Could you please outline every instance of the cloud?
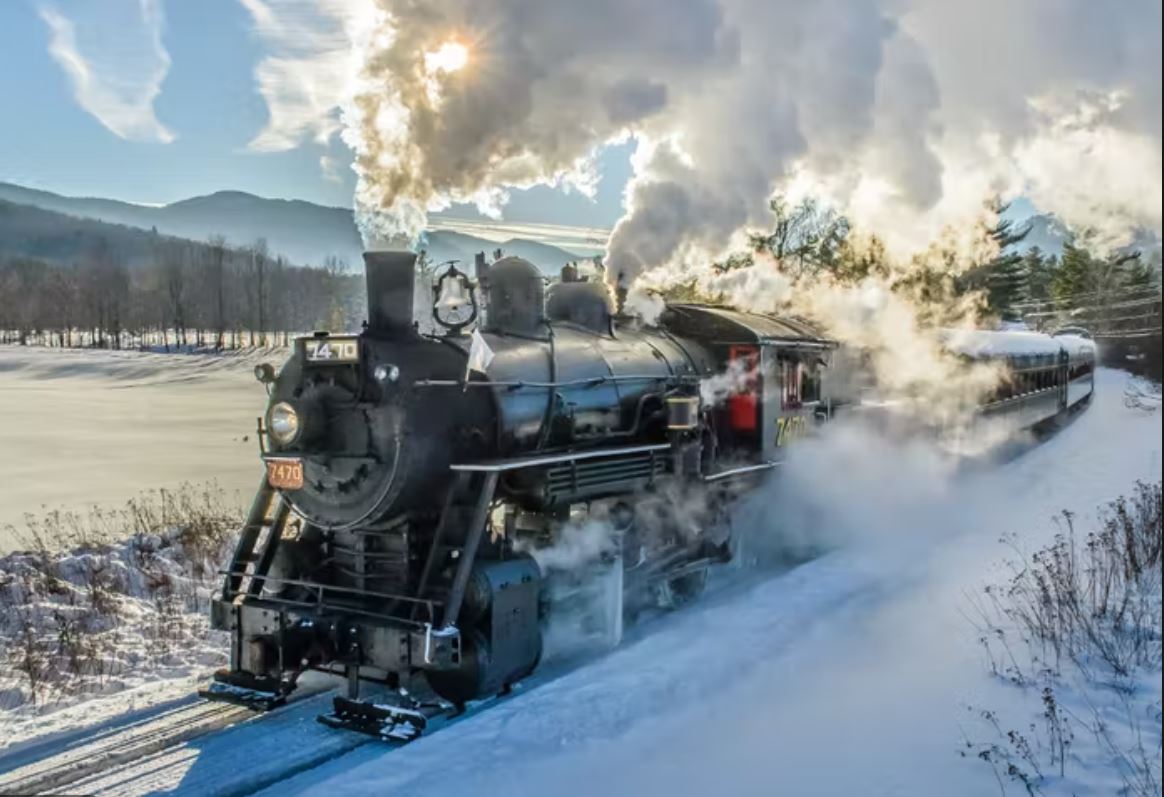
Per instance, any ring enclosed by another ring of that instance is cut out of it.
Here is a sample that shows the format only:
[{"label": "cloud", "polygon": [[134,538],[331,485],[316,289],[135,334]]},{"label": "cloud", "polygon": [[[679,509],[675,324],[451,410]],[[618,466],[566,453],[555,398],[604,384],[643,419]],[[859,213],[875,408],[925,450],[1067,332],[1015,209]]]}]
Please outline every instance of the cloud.
[{"label": "cloud", "polygon": [[268,107],[268,125],[249,143],[252,150],[263,152],[292,150],[307,140],[325,144],[340,130],[339,111],[358,65],[352,42],[354,27],[360,18],[360,4],[343,0],[239,0],[252,17],[255,33],[266,53],[256,68],[255,76],[258,89]]},{"label": "cloud", "polygon": [[154,106],[172,61],[162,41],[164,18],[160,0],[116,0],[98,4],[84,2],[70,3],[68,14],[58,5],[43,5],[38,10],[49,30],[49,52],[68,77],[78,104],[114,134],[126,140],[168,143],[176,137],[156,116]]}]

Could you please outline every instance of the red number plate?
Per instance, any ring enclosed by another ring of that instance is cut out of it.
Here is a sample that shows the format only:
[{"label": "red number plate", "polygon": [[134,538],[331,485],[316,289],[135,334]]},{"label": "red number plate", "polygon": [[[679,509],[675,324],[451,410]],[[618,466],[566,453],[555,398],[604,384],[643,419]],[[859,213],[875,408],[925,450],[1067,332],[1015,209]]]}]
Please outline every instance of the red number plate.
[{"label": "red number plate", "polygon": [[280,489],[297,490],[303,487],[304,481],[304,473],[302,460],[290,458],[279,458],[266,460],[268,480],[271,486]]}]

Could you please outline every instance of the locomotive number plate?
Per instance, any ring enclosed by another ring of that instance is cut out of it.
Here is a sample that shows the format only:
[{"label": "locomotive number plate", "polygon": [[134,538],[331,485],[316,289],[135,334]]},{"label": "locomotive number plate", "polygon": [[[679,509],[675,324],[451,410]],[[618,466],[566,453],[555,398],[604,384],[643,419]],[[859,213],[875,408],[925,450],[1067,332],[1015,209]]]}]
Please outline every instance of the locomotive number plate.
[{"label": "locomotive number plate", "polygon": [[307,362],[318,364],[344,364],[357,363],[359,359],[359,353],[358,340],[353,337],[326,337],[322,338],[313,338],[304,340],[304,354]]},{"label": "locomotive number plate", "polygon": [[297,490],[303,487],[304,479],[303,460],[291,458],[273,458],[266,460],[268,481],[272,487],[280,489]]}]

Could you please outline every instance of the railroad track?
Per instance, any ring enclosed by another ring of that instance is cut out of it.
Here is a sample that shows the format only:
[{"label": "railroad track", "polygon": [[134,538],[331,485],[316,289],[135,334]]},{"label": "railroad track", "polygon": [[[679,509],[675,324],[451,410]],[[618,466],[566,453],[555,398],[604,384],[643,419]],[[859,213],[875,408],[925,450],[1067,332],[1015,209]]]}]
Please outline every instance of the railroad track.
[{"label": "railroad track", "polygon": [[55,754],[27,764],[0,775],[0,795],[59,792],[97,773],[106,772],[236,723],[248,720],[256,715],[247,709],[227,704],[199,701],[167,710],[124,726],[98,731],[92,735],[78,739]]}]

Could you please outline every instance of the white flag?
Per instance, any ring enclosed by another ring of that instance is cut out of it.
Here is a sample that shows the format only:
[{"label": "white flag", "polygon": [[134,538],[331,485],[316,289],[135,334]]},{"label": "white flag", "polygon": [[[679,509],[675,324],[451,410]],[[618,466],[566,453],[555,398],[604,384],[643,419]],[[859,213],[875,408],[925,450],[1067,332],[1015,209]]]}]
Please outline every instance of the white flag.
[{"label": "white flag", "polygon": [[466,381],[468,381],[470,373],[474,371],[484,374],[494,357],[494,353],[478,330],[475,329],[472,333],[466,373]]}]

